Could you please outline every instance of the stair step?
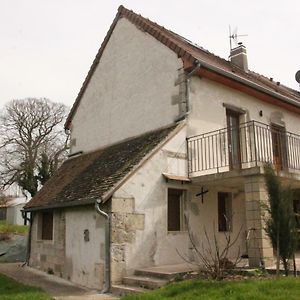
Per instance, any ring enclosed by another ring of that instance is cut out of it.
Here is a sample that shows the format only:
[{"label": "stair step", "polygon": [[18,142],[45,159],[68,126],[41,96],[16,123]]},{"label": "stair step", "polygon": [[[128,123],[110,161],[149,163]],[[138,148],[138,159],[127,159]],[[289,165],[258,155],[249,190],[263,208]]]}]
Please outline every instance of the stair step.
[{"label": "stair step", "polygon": [[157,278],[168,280],[171,280],[178,276],[181,276],[186,274],[188,272],[165,272],[153,270],[145,269],[138,269],[136,270],[135,271],[135,275],[140,276],[146,277]]},{"label": "stair step", "polygon": [[114,295],[122,296],[130,294],[134,294],[143,293],[149,291],[149,290],[139,287],[130,286],[120,284],[122,285],[112,285],[111,290]]},{"label": "stair step", "polygon": [[123,282],[125,285],[143,287],[141,288],[154,289],[159,288],[167,284],[169,280],[157,278],[146,276],[127,276],[123,278]]}]

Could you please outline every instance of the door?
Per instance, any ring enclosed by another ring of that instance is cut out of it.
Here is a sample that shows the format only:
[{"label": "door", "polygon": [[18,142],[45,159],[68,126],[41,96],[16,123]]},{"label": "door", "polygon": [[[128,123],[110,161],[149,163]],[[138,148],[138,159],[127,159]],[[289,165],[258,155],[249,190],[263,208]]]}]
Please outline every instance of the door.
[{"label": "door", "polygon": [[273,124],[271,126],[272,145],[273,159],[273,163],[277,171],[278,170],[282,170],[287,167],[287,152],[286,135],[285,128],[281,126]]},{"label": "door", "polygon": [[228,140],[228,144],[229,164],[230,170],[236,169],[240,169],[241,165],[240,144],[240,114],[234,111],[228,110],[226,110],[227,122]]}]

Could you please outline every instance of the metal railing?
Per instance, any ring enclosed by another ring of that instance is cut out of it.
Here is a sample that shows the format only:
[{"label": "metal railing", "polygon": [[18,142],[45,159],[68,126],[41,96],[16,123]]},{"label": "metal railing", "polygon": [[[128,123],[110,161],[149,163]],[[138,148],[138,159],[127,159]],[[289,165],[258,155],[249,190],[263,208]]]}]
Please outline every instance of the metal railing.
[{"label": "metal railing", "polygon": [[233,127],[225,128],[187,138],[188,162],[189,175],[202,175],[229,171],[235,169],[245,169],[260,165],[269,162],[273,163],[277,169],[284,170],[300,170],[300,135],[288,132],[282,128],[254,121],[241,124],[238,128]]}]

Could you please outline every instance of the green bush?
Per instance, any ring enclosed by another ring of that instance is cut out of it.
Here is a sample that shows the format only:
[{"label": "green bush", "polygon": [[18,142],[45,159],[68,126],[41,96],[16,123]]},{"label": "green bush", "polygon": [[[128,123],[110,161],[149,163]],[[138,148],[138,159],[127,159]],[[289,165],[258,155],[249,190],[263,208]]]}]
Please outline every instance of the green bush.
[{"label": "green bush", "polygon": [[11,234],[18,234],[23,235],[27,234],[28,230],[28,226],[24,225],[19,225],[7,224],[6,221],[0,221],[0,233]]}]

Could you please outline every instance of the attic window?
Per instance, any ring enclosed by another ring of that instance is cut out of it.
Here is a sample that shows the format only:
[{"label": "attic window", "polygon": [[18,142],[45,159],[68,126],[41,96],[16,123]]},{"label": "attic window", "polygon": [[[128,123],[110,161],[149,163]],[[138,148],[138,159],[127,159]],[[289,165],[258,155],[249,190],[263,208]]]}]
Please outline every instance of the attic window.
[{"label": "attic window", "polygon": [[46,211],[40,213],[38,223],[38,238],[41,240],[53,240],[53,211]]}]

